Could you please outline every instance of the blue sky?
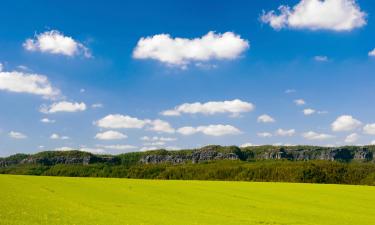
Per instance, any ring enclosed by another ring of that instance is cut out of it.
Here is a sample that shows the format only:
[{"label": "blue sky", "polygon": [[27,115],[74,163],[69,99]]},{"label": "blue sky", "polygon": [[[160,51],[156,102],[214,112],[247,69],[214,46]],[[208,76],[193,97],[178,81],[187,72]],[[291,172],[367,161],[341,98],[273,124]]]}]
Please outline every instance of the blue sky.
[{"label": "blue sky", "polygon": [[[93,3],[70,1],[58,4],[47,1],[3,1],[0,14],[0,61],[2,68],[0,75],[0,156],[22,152],[35,152],[45,150],[77,148],[98,153],[117,153],[158,148],[176,149],[197,147],[208,144],[237,145],[281,144],[344,145],[371,144],[375,139],[375,88],[375,58],[371,52],[375,47],[375,23],[372,16],[375,11],[375,4],[368,0],[300,0],[286,1],[160,1],[156,2],[140,1]],[[165,110],[172,110],[177,116],[162,115]],[[290,6],[283,11],[277,11],[280,5]],[[305,104],[296,104],[296,100],[303,100]]]}]

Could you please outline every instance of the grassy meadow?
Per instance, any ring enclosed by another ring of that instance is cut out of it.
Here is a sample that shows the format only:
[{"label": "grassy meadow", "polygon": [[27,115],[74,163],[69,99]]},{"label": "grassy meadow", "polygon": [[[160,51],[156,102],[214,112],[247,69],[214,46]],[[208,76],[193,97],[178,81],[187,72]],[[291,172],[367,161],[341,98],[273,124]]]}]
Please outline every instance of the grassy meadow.
[{"label": "grassy meadow", "polygon": [[375,187],[365,186],[278,183],[203,181],[143,180],[108,178],[81,178],[5,175],[0,175],[0,224],[90,224],[171,225],[210,224],[214,225],[257,224],[269,224],[276,225],[280,224],[341,225],[367,225],[374,224],[375,218]]}]

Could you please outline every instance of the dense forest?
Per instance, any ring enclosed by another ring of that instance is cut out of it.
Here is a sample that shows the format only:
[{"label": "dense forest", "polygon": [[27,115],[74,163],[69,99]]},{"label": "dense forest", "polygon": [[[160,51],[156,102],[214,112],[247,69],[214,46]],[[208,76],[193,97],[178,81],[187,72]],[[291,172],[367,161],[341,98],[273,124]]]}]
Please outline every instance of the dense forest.
[{"label": "dense forest", "polygon": [[207,146],[199,149],[172,151],[160,150],[144,152],[136,152],[117,155],[97,155],[86,152],[76,151],[49,151],[32,154],[17,154],[4,158],[0,158],[0,173],[55,176],[104,177],[157,179],[225,180],[250,181],[298,182],[309,183],[362,184],[367,185],[375,185],[375,146],[320,147],[316,146],[258,146],[242,148],[234,146]]}]

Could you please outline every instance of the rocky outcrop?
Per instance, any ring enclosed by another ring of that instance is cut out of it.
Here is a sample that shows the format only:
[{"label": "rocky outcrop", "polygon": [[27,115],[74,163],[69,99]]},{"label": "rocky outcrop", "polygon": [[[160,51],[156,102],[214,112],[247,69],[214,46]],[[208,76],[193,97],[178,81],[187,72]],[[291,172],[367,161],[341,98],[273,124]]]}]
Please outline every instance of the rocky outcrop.
[{"label": "rocky outcrop", "polygon": [[40,165],[49,166],[59,164],[79,164],[86,165],[96,163],[110,163],[112,164],[121,162],[114,156],[98,156],[88,153],[83,153],[76,151],[78,152],[63,152],[65,153],[58,152],[54,153],[48,152],[45,154],[41,153],[33,155],[29,155],[25,157],[15,159],[11,157],[3,159],[0,159],[0,167],[8,167],[14,165],[39,164]]},{"label": "rocky outcrop", "polygon": [[186,154],[176,154],[176,152],[172,152],[161,155],[153,154],[151,153],[144,156],[140,159],[140,163],[149,164],[169,163],[176,164],[184,163],[189,162],[196,163],[208,161],[219,160],[239,160],[239,156],[234,152],[222,152],[219,150],[220,146],[207,146],[200,149],[195,150],[190,153]]}]

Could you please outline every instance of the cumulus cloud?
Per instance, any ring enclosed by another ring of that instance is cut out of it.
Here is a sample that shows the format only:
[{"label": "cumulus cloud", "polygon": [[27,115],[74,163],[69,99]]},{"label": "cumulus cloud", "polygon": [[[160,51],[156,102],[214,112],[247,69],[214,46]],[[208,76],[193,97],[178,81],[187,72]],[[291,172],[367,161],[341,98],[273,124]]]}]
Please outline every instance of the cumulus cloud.
[{"label": "cumulus cloud", "polygon": [[76,102],[60,101],[62,102],[57,102],[50,105],[51,106],[43,105],[41,106],[40,111],[40,112],[48,114],[63,112],[74,112],[85,111],[86,109],[86,104],[82,102],[80,103]]},{"label": "cumulus cloud", "polygon": [[369,52],[368,55],[372,57],[375,57],[375,48]]},{"label": "cumulus cloud", "polygon": [[261,132],[256,134],[258,135],[256,136],[264,138],[272,137],[273,135],[271,133],[267,132]]},{"label": "cumulus cloud", "polygon": [[64,140],[71,139],[67,136],[60,136],[59,134],[53,133],[52,135],[51,133],[50,139],[55,139],[56,140],[57,139]]},{"label": "cumulus cloud", "polygon": [[175,130],[168,122],[158,119],[151,121],[147,121],[147,123],[151,125],[150,126],[148,129],[149,130],[156,131],[156,132],[173,133],[175,132]]},{"label": "cumulus cloud", "polygon": [[211,60],[227,60],[234,59],[240,56],[244,51],[250,47],[249,42],[243,39],[238,35],[232,32],[228,32],[221,34],[217,34],[212,31],[199,38],[190,39],[184,38],[174,38],[167,34],[160,34],[148,37],[144,37],[139,40],[133,52],[133,57],[136,59],[153,59],[169,65],[184,67],[191,62],[203,62]]},{"label": "cumulus cloud", "polygon": [[24,134],[20,132],[12,131],[8,133],[9,137],[16,139],[24,139],[28,137]]},{"label": "cumulus cloud", "polygon": [[93,123],[102,128],[120,129],[121,128],[142,128],[146,125],[146,121],[137,118],[119,114],[109,114],[103,118]]},{"label": "cumulus cloud", "polygon": [[241,132],[239,129],[233,126],[229,125],[224,125],[218,124],[220,125],[212,125],[204,126],[192,127],[188,126],[179,128],[177,132],[183,135],[192,135],[198,133],[200,133],[211,136],[220,136],[231,135],[240,134]]},{"label": "cumulus cloud", "polygon": [[116,131],[109,130],[101,133],[97,133],[95,137],[95,139],[104,140],[115,140],[126,139],[127,137],[128,136],[120,132]]},{"label": "cumulus cloud", "polygon": [[283,130],[285,129],[278,129],[275,134],[279,136],[291,136],[295,135],[296,132],[295,129]]},{"label": "cumulus cloud", "polygon": [[309,108],[303,110],[304,115],[308,115],[306,116],[314,114],[316,111],[316,110]]},{"label": "cumulus cloud", "polygon": [[327,134],[321,133],[317,133],[313,131],[308,131],[310,132],[303,133],[302,135],[305,139],[310,140],[318,140],[318,141],[330,139],[334,137],[335,136]]},{"label": "cumulus cloud", "polygon": [[282,5],[278,8],[280,13],[277,13],[273,10],[262,15],[260,20],[264,23],[268,23],[273,28],[277,30],[284,28],[302,29],[317,30],[348,31],[361,27],[366,25],[366,13],[362,11],[355,0],[302,0],[292,8],[288,6]]},{"label": "cumulus cloud", "polygon": [[90,58],[91,54],[88,48],[81,43],[73,39],[72,37],[66,36],[62,33],[56,30],[47,31],[39,34],[36,34],[34,38],[27,39],[23,44],[24,48],[29,51],[37,51],[45,53],[55,54],[59,54],[68,56],[72,56],[80,54],[83,54],[85,57]]},{"label": "cumulus cloud", "polygon": [[57,121],[53,120],[52,120],[48,118],[42,118],[40,121],[40,122],[45,123],[54,123]]},{"label": "cumulus cloud", "polygon": [[294,99],[294,103],[299,106],[307,104],[306,103],[304,99],[296,99],[295,101]]},{"label": "cumulus cloud", "polygon": [[60,95],[60,91],[56,88],[52,86],[50,82],[46,76],[38,74],[27,73],[14,71],[10,72],[0,71],[0,90],[18,93],[24,93],[37,95],[41,96],[45,98],[52,99],[57,97]]},{"label": "cumulus cloud", "polygon": [[358,120],[349,115],[341,115],[343,116],[339,116],[331,125],[332,130],[337,132],[346,131],[350,131],[355,129],[359,127],[362,123]]},{"label": "cumulus cloud", "polygon": [[345,138],[345,142],[348,143],[355,143],[360,137],[357,133],[353,133],[349,135]]},{"label": "cumulus cloud", "polygon": [[266,114],[264,114],[262,115],[257,118],[257,122],[262,123],[271,123],[275,122],[275,119],[270,116]]},{"label": "cumulus cloud", "polygon": [[135,128],[140,129],[146,127],[148,131],[149,130],[157,132],[168,133],[174,133],[175,129],[167,122],[159,119],[154,120],[146,119],[139,119],[137,118],[119,114],[110,114],[99,120],[94,122],[95,125],[102,128],[118,129],[125,128]]},{"label": "cumulus cloud", "polygon": [[363,131],[365,134],[374,135],[375,135],[375,123],[371,124],[366,124],[363,129]]},{"label": "cumulus cloud", "polygon": [[204,103],[197,102],[193,103],[185,103],[181,105],[177,106],[173,109],[164,111],[164,112],[160,113],[165,116],[178,116],[183,113],[188,114],[199,114],[212,115],[222,113],[228,113],[232,116],[237,116],[242,113],[252,111],[256,107],[252,103],[243,101],[238,99],[229,101],[212,101]]}]

